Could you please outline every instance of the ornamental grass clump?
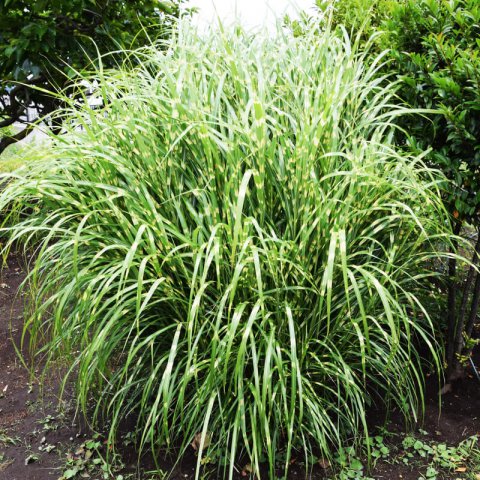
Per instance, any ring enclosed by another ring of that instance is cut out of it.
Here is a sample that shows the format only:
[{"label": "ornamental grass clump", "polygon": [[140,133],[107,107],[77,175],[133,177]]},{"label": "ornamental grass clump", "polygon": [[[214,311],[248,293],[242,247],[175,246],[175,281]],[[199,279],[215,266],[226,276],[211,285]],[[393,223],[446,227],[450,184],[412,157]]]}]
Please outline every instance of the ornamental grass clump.
[{"label": "ornamental grass clump", "polygon": [[180,459],[193,442],[198,454],[197,477],[205,461],[217,461],[225,478],[232,478],[240,457],[261,478],[273,478],[279,464],[286,472],[293,456],[304,458],[308,466],[313,454],[329,459],[348,437],[361,444],[367,433],[365,410],[374,401],[397,407],[408,418],[415,418],[423,402],[420,347],[436,357],[434,331],[423,302],[428,292],[431,260],[438,256],[437,245],[448,240],[444,210],[437,190],[438,176],[418,159],[407,157],[392,144],[392,119],[402,111],[388,107],[395,88],[376,77],[383,57],[365,67],[362,54],[352,49],[349,39],[311,29],[298,39],[280,30],[275,37],[250,36],[239,28],[200,35],[184,25],[167,49],[151,47],[129,54],[123,68],[91,74],[99,81],[103,107],[94,111],[72,99],[63,113],[65,133],[55,138],[43,160],[13,174],[0,195],[0,207],[18,222],[4,224],[9,244],[20,242],[36,250],[27,282],[33,293],[25,329],[49,365],[60,359],[70,365],[80,406],[94,419],[109,418],[111,442],[126,416],[137,420],[139,447],[171,451]]}]

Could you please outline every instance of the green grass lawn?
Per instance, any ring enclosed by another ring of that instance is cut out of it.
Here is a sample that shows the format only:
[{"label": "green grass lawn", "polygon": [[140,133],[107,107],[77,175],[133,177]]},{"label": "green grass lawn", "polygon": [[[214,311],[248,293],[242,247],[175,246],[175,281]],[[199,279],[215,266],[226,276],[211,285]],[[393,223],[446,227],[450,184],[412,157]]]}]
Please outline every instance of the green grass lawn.
[{"label": "green grass lawn", "polygon": [[24,148],[26,147],[15,145],[10,145],[0,156],[0,173],[9,172],[13,171],[21,166],[25,164],[25,155]]}]

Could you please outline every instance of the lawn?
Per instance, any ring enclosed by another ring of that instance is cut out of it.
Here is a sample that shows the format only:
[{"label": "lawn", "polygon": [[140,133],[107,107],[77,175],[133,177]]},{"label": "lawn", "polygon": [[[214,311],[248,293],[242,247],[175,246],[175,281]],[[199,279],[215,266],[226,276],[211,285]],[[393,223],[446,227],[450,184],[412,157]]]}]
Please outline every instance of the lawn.
[{"label": "lawn", "polygon": [[0,172],[11,172],[25,164],[24,155],[20,146],[12,145],[6,149],[0,157]]}]

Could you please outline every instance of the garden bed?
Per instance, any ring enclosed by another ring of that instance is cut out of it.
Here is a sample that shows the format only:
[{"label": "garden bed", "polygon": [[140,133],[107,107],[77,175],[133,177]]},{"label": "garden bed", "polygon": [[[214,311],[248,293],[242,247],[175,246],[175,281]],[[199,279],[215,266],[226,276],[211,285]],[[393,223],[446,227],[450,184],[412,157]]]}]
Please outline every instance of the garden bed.
[{"label": "garden bed", "polygon": [[[49,375],[47,384],[43,384],[43,397],[40,393],[38,382],[30,382],[29,373],[19,360],[14,344],[19,345],[23,324],[24,295],[18,294],[18,288],[25,276],[23,264],[19,256],[11,255],[0,280],[0,363],[2,370],[0,377],[0,480],[39,480],[56,479],[76,473],[72,478],[101,478],[106,469],[102,454],[106,448],[100,436],[95,436],[75,418],[75,410],[67,395],[59,407],[57,394],[60,386],[60,376]],[[419,480],[432,465],[432,456],[421,457],[416,450],[439,445],[457,446],[461,441],[480,433],[480,384],[470,370],[465,379],[456,384],[452,392],[444,396],[441,409],[438,403],[436,383],[430,379],[427,395],[425,422],[414,436],[419,442],[415,448],[404,448],[405,435],[400,417],[393,416],[392,422],[386,428],[380,443],[388,448],[388,453],[378,463],[371,476],[375,479]],[[116,479],[122,473],[126,479],[151,478],[135,471],[136,456],[132,451],[127,431],[122,441],[123,459],[130,465],[124,466],[118,459],[107,478]],[[459,461],[457,471],[447,471],[439,465],[437,479],[480,478],[472,463]],[[196,458],[193,448],[188,453],[184,464],[177,467],[172,479],[193,479]],[[324,478],[333,474],[321,460],[310,478]],[[290,478],[303,478],[305,474],[300,459],[296,459],[290,474]],[[160,460],[160,467],[167,471],[172,464],[172,460]],[[248,468],[242,472],[239,465],[238,478],[249,477]],[[370,419],[373,424],[381,420],[372,411]],[[148,457],[143,463],[149,469],[154,465]],[[214,472],[212,478],[218,478],[212,466]]]}]

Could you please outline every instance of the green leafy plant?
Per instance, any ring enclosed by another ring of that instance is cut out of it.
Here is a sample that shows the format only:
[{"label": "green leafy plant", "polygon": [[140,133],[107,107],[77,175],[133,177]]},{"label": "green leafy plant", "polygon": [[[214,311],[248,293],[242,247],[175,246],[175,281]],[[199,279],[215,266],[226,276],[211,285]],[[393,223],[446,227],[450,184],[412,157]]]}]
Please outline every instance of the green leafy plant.
[{"label": "green leafy plant", "polygon": [[[480,249],[480,105],[480,5],[477,0],[357,0],[327,1],[318,0],[317,4],[322,11],[330,11],[335,24],[351,32],[361,45],[370,45],[376,53],[388,49],[388,60],[379,74],[400,79],[397,102],[424,111],[399,118],[398,123],[401,127],[397,135],[397,142],[405,148],[418,153],[429,150],[425,160],[433,167],[441,169],[448,179],[443,188],[443,198],[450,215],[450,221],[455,232],[471,238],[471,261],[468,268],[454,256],[448,262],[449,280],[447,284],[446,349],[447,383],[463,376],[464,367],[475,345],[471,343],[474,326],[478,321],[478,312],[480,305],[480,278],[478,274]],[[459,245],[452,245],[452,253],[457,251]]]},{"label": "green leafy plant", "polygon": [[[27,126],[14,132],[0,130],[0,154],[10,145],[24,138],[32,131],[34,124],[31,118],[26,118],[27,108],[34,108],[39,116],[57,132],[61,127],[60,117],[56,116],[56,122],[52,123],[50,115],[58,109],[65,106],[60,96],[52,95],[52,91],[66,88],[77,70],[87,68],[93,59],[97,60],[99,52],[105,53],[122,48],[138,47],[158,36],[168,36],[170,28],[179,14],[179,1],[137,0],[122,2],[106,0],[0,0],[0,128],[21,122]],[[103,59],[104,65],[113,66],[117,60],[111,55]]]},{"label": "green leafy plant", "polygon": [[125,467],[117,455],[110,455],[109,461],[106,460],[105,447],[100,439],[99,434],[95,434],[91,439],[85,441],[73,452],[67,453],[66,461],[63,469],[63,473],[59,480],[64,480],[84,478],[97,477],[107,480],[111,479],[118,480],[127,480],[130,476],[116,473]]},{"label": "green leafy plant", "polygon": [[386,444],[382,435],[376,435],[375,437],[367,437],[366,442],[368,449],[371,453],[371,457],[374,461],[374,462],[380,459],[384,459],[388,457],[390,453],[390,449]]},{"label": "green leafy plant", "polygon": [[426,158],[432,165],[442,170],[450,181],[445,187],[444,200],[451,215],[451,222],[456,232],[460,232],[463,226],[470,224],[474,227],[476,240],[472,249],[472,264],[466,276],[458,275],[457,259],[453,258],[449,261],[447,363],[449,368],[448,377],[453,380],[463,373],[462,359],[470,357],[472,346],[467,344],[472,335],[480,303],[480,277],[473,265],[479,266],[480,240],[480,83],[480,4],[475,0],[408,0],[397,3],[381,26],[386,30],[393,62],[390,68],[399,75],[402,81],[400,95],[402,99],[415,108],[433,109],[437,112],[403,118],[401,123],[407,133],[406,140],[410,148],[419,150],[432,149]]},{"label": "green leafy plant", "polygon": [[458,445],[450,446],[444,443],[423,439],[408,435],[403,439],[402,444],[404,451],[401,455],[402,462],[408,465],[415,464],[420,457],[422,464],[428,463],[422,479],[436,479],[440,472],[458,472],[462,473],[467,471],[467,466],[477,467],[480,459],[480,451],[478,447],[478,436],[472,436],[460,442]]},{"label": "green leafy plant", "polygon": [[335,477],[336,480],[372,480],[371,478],[365,475],[365,467],[361,460],[357,457],[355,449],[351,447],[341,448],[335,460],[336,465],[339,471]]},{"label": "green leafy plant", "polygon": [[94,400],[93,419],[106,414],[112,423],[109,442],[113,447],[120,421],[133,416],[140,431],[139,448],[165,449],[180,458],[189,450],[197,455],[197,478],[211,453],[224,460],[223,478],[231,478],[240,457],[258,477],[264,465],[271,479],[281,457],[285,476],[293,453],[304,456],[307,466],[314,451],[328,462],[348,437],[354,436],[358,449],[367,435],[366,406],[376,400],[397,406],[409,421],[416,419],[423,402],[422,360],[414,345],[426,347],[437,361],[433,327],[422,302],[430,290],[428,263],[439,255],[438,246],[451,240],[437,184],[443,180],[418,157],[410,157],[394,148],[392,122],[403,110],[389,108],[396,89],[377,80],[382,57],[369,67],[347,38],[310,28],[301,39],[280,31],[276,37],[249,36],[240,28],[201,35],[184,25],[167,50],[147,48],[130,55],[122,69],[93,72],[87,79],[98,78],[104,106],[96,112],[65,98],[66,134],[54,139],[43,160],[10,176],[0,195],[0,208],[7,213],[3,233],[9,239],[4,250],[21,241],[36,252],[26,285],[33,291],[26,327],[32,347],[44,342],[39,354],[50,364],[59,357],[70,365],[70,378],[75,373],[79,403],[86,413]]}]

